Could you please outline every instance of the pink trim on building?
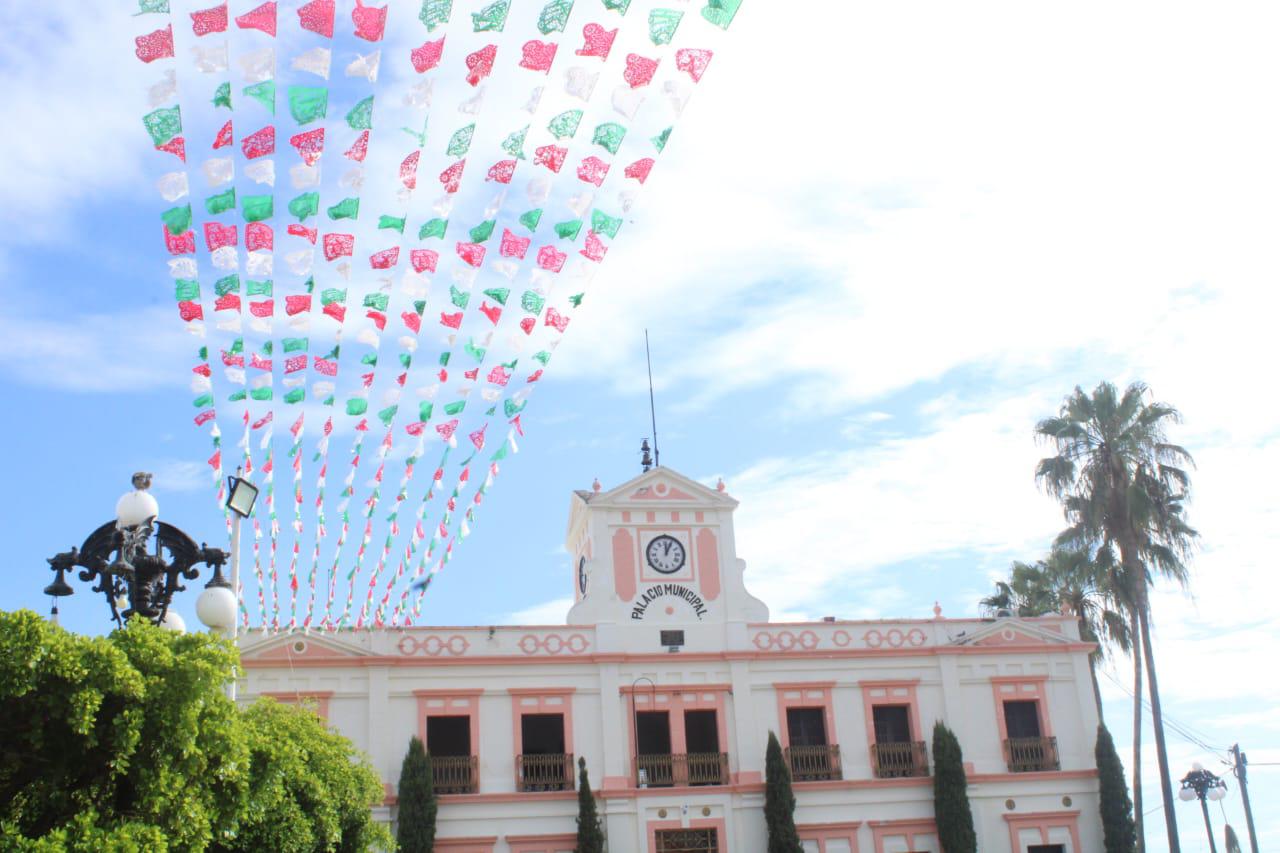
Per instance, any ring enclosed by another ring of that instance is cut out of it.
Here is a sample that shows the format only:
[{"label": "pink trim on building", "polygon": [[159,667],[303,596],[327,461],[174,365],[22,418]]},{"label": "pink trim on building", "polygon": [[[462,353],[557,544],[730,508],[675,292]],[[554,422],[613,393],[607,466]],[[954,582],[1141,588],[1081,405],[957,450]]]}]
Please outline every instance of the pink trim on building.
[{"label": "pink trim on building", "polygon": [[827,742],[831,744],[836,744],[832,692],[835,685],[834,680],[824,682],[777,682],[773,684],[777,702],[778,715],[779,739],[783,748],[789,747],[789,734],[787,724],[787,709],[792,708],[823,708]]},{"label": "pink trim on building", "polygon": [[563,833],[559,834],[535,835],[506,835],[505,840],[510,848],[510,853],[561,853],[565,851],[572,853],[576,846],[577,837],[575,833]]},{"label": "pink trim on building", "polygon": [[1005,701],[1036,701],[1039,721],[1042,737],[1052,737],[1053,733],[1048,710],[1047,683],[1049,676],[1015,676],[993,677],[990,680],[992,686],[999,737],[1002,744],[1008,737],[1003,705]]},{"label": "pink trim on building", "polygon": [[565,751],[568,754],[574,754],[572,696],[576,689],[572,687],[557,688],[548,686],[547,688],[507,688],[512,700],[513,746],[516,754],[522,753],[522,717],[527,714],[559,714],[563,715]]},{"label": "pink trim on building", "polygon": [[878,705],[887,706],[907,705],[912,741],[923,741],[920,715],[917,694],[918,679],[904,680],[864,681],[858,682],[862,694],[868,749],[876,743],[874,723],[874,707]]},{"label": "pink trim on building", "polygon": [[870,821],[869,824],[872,830],[874,853],[885,853],[885,843],[893,839],[903,838],[908,850],[918,849],[917,844],[927,837],[937,844],[937,829],[933,819],[906,819],[908,820]]},{"label": "pink trim on building", "polygon": [[649,853],[656,853],[656,835],[658,830],[680,829],[684,828],[693,829],[715,829],[717,833],[717,840],[719,849],[729,851],[726,833],[726,824],[724,818],[706,818],[704,819],[690,819],[686,827],[679,819],[654,821],[647,822],[645,831],[647,838]]},{"label": "pink trim on building", "polygon": [[612,535],[612,549],[615,589],[619,597],[624,600],[635,598],[636,588],[635,545],[630,531],[626,529],[618,529]]},{"label": "pink trim on building", "polygon": [[[727,683],[714,684],[657,686],[651,690],[644,686],[627,685],[619,688],[619,692],[626,698],[629,717],[627,728],[630,774],[626,785],[631,788],[637,776],[636,714],[643,711],[668,711],[672,754],[683,754],[687,752],[684,712],[688,710],[712,710],[716,711],[717,733],[721,752],[730,753],[727,728],[726,698],[731,691],[731,685]],[[672,788],[656,789],[671,792]]]},{"label": "pink trim on building", "polygon": [[702,528],[697,533],[695,539],[698,578],[703,597],[710,602],[716,600],[721,592],[720,565],[716,533],[711,528]]},{"label": "pink trim on building", "polygon": [[1025,850],[1020,837],[1023,832],[1030,831],[1038,833],[1038,839],[1031,843],[1040,844],[1050,844],[1050,832],[1055,829],[1065,829],[1070,838],[1071,848],[1070,853],[1083,853],[1079,839],[1078,826],[1079,810],[1056,812],[1031,812],[1021,814],[1007,813],[1002,816],[1008,824],[1012,849],[1016,853],[1021,853]]},{"label": "pink trim on building", "polygon": [[858,853],[857,831],[862,825],[862,821],[837,822],[804,824],[796,825],[801,841],[812,841],[816,843],[818,848],[818,853],[834,853],[827,848],[829,843],[835,841],[846,841],[850,853]]},{"label": "pink trim on building", "polygon": [[414,690],[413,694],[417,700],[418,720],[418,735],[424,744],[427,745],[427,719],[431,716],[467,716],[469,720],[471,751],[472,756],[479,757],[480,736],[479,729],[479,700],[484,691],[478,688],[455,690]]},{"label": "pink trim on building", "polygon": [[433,850],[437,853],[493,853],[494,846],[498,840],[497,836],[480,837],[435,838]]}]

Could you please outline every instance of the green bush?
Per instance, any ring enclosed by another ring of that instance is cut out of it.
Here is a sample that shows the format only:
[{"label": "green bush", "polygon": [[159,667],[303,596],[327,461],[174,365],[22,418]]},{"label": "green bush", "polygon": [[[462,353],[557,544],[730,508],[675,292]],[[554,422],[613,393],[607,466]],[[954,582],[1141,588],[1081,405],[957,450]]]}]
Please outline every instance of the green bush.
[{"label": "green bush", "polygon": [[967,793],[967,783],[960,744],[952,731],[940,721],[935,724],[933,738],[935,819],[940,843],[945,853],[976,853],[977,849],[975,829]]},{"label": "green bush", "polygon": [[242,712],[223,693],[228,676],[239,667],[234,645],[205,633],[175,634],[139,619],[103,638],[74,635],[28,611],[0,612],[0,847],[28,851],[286,850],[291,851],[363,850],[372,845],[391,847],[389,832],[373,823],[370,808],[383,800],[382,786],[367,762],[354,762],[351,742],[328,730],[314,714],[266,701]]}]

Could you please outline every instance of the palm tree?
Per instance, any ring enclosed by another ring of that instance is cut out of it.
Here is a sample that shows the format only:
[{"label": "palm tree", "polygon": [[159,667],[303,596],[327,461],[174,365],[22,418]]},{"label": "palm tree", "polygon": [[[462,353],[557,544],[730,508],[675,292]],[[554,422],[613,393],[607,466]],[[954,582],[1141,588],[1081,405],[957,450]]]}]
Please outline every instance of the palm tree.
[{"label": "palm tree", "polygon": [[1132,648],[1132,635],[1123,602],[1112,588],[1112,575],[1085,551],[1056,548],[1045,558],[1034,563],[1012,562],[1009,581],[996,581],[996,593],[981,600],[980,605],[989,613],[1005,610],[1027,617],[1066,612],[1075,615],[1081,638],[1097,645],[1090,657],[1090,671],[1099,718],[1102,719],[1102,704],[1096,670],[1098,662],[1105,659],[1113,646],[1128,655]]},{"label": "palm tree", "polygon": [[[1104,381],[1089,395],[1078,387],[1064,402],[1057,416],[1042,420],[1035,429],[1039,437],[1055,446],[1056,455],[1040,460],[1035,475],[1042,486],[1062,503],[1070,527],[1057,538],[1059,546],[1091,549],[1100,565],[1109,567],[1115,589],[1131,610],[1131,619],[1138,631],[1150,698],[1170,853],[1180,852],[1150,628],[1151,616],[1149,593],[1155,573],[1186,583],[1185,559],[1197,534],[1182,518],[1182,503],[1190,486],[1186,467],[1194,463],[1188,451],[1167,441],[1166,424],[1180,422],[1179,412],[1168,404],[1146,401],[1148,390],[1144,383],[1132,383],[1121,396],[1114,385]],[[1140,792],[1135,783],[1135,814],[1140,815]],[[1135,774],[1138,741],[1135,736]]]}]

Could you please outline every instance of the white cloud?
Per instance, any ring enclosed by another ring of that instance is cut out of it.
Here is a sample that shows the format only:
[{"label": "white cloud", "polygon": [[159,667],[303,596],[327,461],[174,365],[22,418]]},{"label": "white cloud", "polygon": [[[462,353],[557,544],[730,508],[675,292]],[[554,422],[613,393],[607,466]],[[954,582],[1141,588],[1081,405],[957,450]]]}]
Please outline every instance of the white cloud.
[{"label": "white cloud", "polygon": [[[146,112],[145,87],[160,75],[133,58],[133,37],[157,26],[158,16],[130,17],[121,3],[53,3],[23,10],[11,6],[6,17],[6,49],[0,65],[0,85],[6,93],[6,114],[17,123],[0,138],[0,154],[8,202],[0,212],[0,220],[9,232],[67,239],[71,212],[88,197],[140,185],[143,158],[151,154],[140,117]],[[142,181],[147,199],[152,197],[151,187]]]},{"label": "white cloud", "polygon": [[158,493],[171,492],[190,492],[211,490],[211,469],[204,462],[170,459],[165,459],[152,464],[153,487]]},{"label": "white cloud", "polygon": [[61,317],[37,316],[33,310],[0,315],[0,369],[16,380],[36,386],[79,392],[121,392],[153,390],[158,387],[184,388],[189,381],[201,342],[185,332],[175,310],[156,307],[110,313],[69,314]]}]

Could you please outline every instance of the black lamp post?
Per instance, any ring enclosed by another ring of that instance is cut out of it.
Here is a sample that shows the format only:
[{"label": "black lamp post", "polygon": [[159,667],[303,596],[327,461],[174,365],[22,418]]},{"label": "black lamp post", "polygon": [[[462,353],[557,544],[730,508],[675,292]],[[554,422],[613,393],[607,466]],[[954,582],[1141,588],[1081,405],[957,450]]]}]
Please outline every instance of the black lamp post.
[{"label": "black lamp post", "polygon": [[1192,770],[1181,780],[1181,787],[1178,794],[1179,799],[1188,802],[1199,798],[1208,837],[1211,853],[1217,853],[1207,806],[1207,800],[1220,801],[1226,794],[1226,783],[1216,775],[1205,769],[1199,763],[1195,763]]},{"label": "black lamp post", "polygon": [[[197,565],[202,563],[212,568],[214,573],[208,587],[230,587],[220,570],[229,557],[225,551],[200,545],[180,529],[158,520],[159,505],[147,491],[151,483],[151,474],[139,472],[131,479],[136,490],[121,497],[116,507],[117,519],[102,525],[88,536],[82,545],[47,559],[56,576],[43,592],[55,598],[53,617],[57,616],[56,598],[73,594],[74,590],[66,581],[65,573],[78,567],[81,581],[98,581],[91,591],[104,593],[115,622],[121,626],[133,615],[140,615],[156,624],[182,629],[181,620],[168,610],[174,593],[185,590],[182,580],[195,580],[199,574]],[[154,539],[154,548],[147,550]]]}]

